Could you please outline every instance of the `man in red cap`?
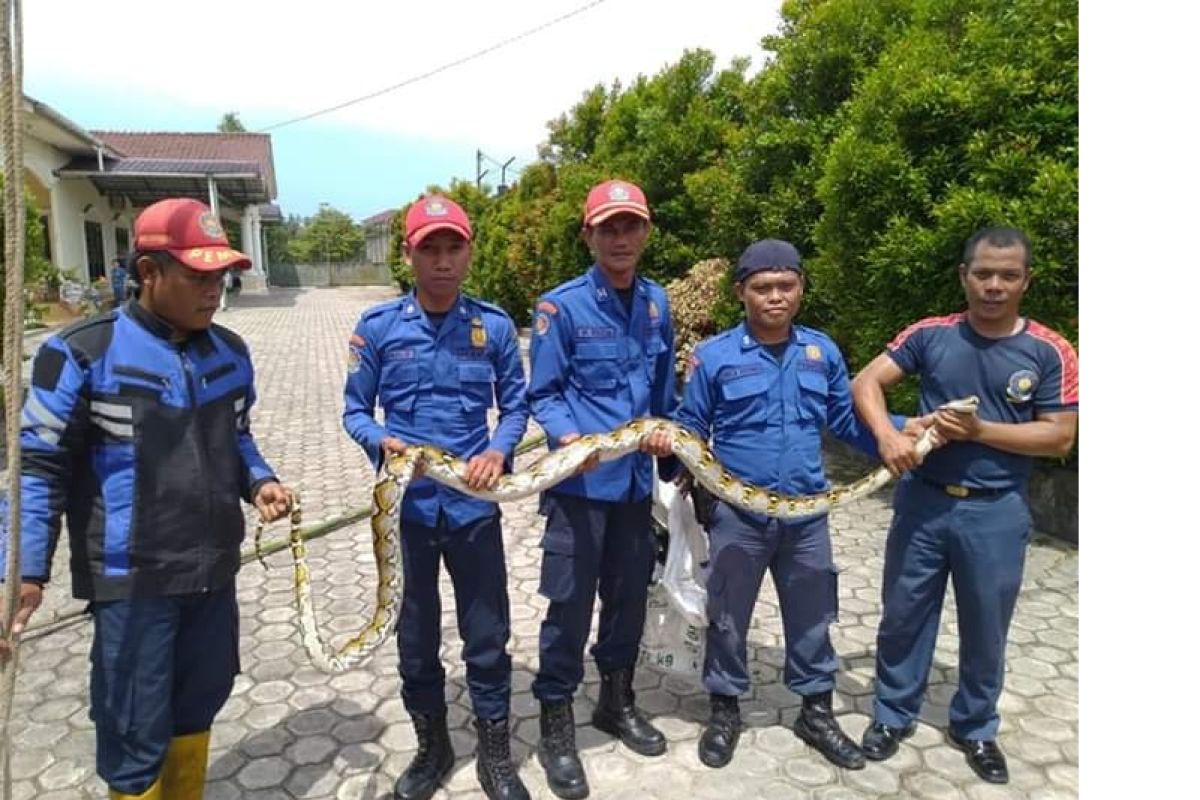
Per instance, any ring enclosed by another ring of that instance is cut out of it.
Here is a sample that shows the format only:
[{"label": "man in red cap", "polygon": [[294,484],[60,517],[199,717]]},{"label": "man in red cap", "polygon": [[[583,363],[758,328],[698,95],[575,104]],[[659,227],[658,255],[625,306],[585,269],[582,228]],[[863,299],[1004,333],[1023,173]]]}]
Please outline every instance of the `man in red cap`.
[{"label": "man in red cap", "polygon": [[[344,427],[378,468],[390,454],[402,454],[409,444],[432,444],[467,460],[467,483],[474,489],[490,488],[511,465],[513,452],[526,427],[525,380],[514,323],[501,308],[460,293],[470,263],[472,229],[465,211],[447,197],[431,196],[414,201],[405,218],[405,252],[415,274],[415,291],[365,312],[350,339],[349,370],[345,388]],[[511,661],[506,649],[509,638],[509,603],[499,508],[425,478],[412,481],[402,502],[403,595],[397,629],[402,696],[418,739],[418,754],[396,783],[393,796],[399,800],[425,800],[435,792],[455,762],[446,717],[445,674],[440,657],[441,633],[440,563],[444,560],[453,583],[467,679],[478,731],[477,776],[486,795],[494,800],[520,800],[529,796],[512,763],[509,741]],[[495,398],[499,408],[498,425],[489,436],[487,416]],[[376,405],[384,408],[385,424],[375,421]]]},{"label": "man in red cap", "polygon": [[[652,469],[649,456],[670,457],[669,438],[658,432],[643,441],[642,452],[597,466],[595,459],[542,496],[541,512],[546,516],[540,591],[551,602],[540,632],[540,664],[532,690],[541,702],[541,736],[538,753],[552,791],[562,798],[586,798],[590,788],[575,746],[572,699],[583,676],[583,659],[597,591],[601,601],[598,638],[592,652],[601,675],[601,688],[592,723],[641,755],[654,756],[666,753],[666,739],[634,706],[633,678],[645,617],[648,585],[654,552],[650,523]],[[628,181],[610,179],[592,188],[585,203],[582,235],[596,261],[589,271],[540,297],[535,306],[529,397],[532,414],[545,431],[551,450],[569,444],[583,435],[609,431],[639,416],[669,417],[674,408],[674,339],[666,292],[636,270],[650,233],[650,213],[643,190]],[[678,467],[673,458],[660,463],[660,476],[669,479]]]},{"label": "man in red cap", "polygon": [[47,340],[34,359],[30,389],[22,413],[21,600],[13,631],[18,634],[42,600],[64,511],[70,536],[73,594],[91,603],[94,627],[91,682],[91,716],[96,726],[97,769],[114,798],[201,800],[212,720],[229,696],[238,669],[238,616],[235,586],[245,525],[240,500],[253,503],[266,521],[286,515],[292,499],[262,457],[250,433],[249,414],[255,400],[252,365],[246,345],[234,332],[211,323],[226,270],[248,268],[249,259],[229,246],[217,216],[195,199],[168,199],[146,208],[136,221],[133,264],[138,276],[138,295],[117,310],[79,322]]}]

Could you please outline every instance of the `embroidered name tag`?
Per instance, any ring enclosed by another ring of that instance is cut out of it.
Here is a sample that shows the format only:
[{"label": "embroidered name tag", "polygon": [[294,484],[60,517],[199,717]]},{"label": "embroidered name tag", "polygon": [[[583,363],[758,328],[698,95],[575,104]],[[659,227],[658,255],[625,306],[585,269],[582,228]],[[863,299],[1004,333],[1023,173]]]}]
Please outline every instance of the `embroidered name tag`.
[{"label": "embroidered name tag", "polygon": [[618,330],[614,327],[594,326],[582,326],[576,328],[575,333],[577,339],[605,339],[616,338]]},{"label": "embroidered name tag", "polygon": [[416,357],[415,349],[407,348],[398,349],[394,348],[386,351],[382,359],[386,362],[395,361],[410,360]]},{"label": "embroidered name tag", "polygon": [[719,372],[718,379],[722,381],[729,381],[748,376],[755,375],[762,373],[764,368],[761,364],[747,364],[743,365],[735,365],[723,367]]}]

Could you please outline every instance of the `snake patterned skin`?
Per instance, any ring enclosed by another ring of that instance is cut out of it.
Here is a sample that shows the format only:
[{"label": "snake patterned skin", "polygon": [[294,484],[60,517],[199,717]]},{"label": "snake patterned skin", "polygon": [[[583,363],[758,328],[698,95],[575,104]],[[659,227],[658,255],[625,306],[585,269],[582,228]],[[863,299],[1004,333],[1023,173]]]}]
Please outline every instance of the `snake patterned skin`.
[{"label": "snake patterned skin", "polygon": [[[436,446],[410,445],[403,455],[389,457],[373,490],[371,525],[378,578],[374,612],[368,624],[335,650],[320,634],[312,598],[311,576],[306,560],[306,546],[300,534],[301,513],[298,499],[292,506],[290,544],[294,569],[294,595],[302,641],[315,667],[327,673],[342,673],[361,663],[388,638],[396,618],[402,578],[400,508],[405,489],[418,473],[471,496],[498,503],[514,501],[542,492],[570,476],[594,453],[604,462],[636,452],[645,436],[662,429],[670,435],[671,449],[697,480],[723,501],[749,511],[788,520],[817,515],[868,496],[888,482],[893,476],[883,465],[855,482],[805,497],[784,495],[742,482],[721,465],[705,442],[673,422],[656,418],[640,418],[609,432],[586,435],[566,446],[546,454],[522,472],[503,476],[491,490],[473,490],[466,485],[466,463]],[[941,408],[975,414],[979,398],[971,397],[946,403]],[[931,427],[915,443],[918,457],[923,459],[936,445]],[[263,526],[260,522],[254,537],[258,549]]]}]

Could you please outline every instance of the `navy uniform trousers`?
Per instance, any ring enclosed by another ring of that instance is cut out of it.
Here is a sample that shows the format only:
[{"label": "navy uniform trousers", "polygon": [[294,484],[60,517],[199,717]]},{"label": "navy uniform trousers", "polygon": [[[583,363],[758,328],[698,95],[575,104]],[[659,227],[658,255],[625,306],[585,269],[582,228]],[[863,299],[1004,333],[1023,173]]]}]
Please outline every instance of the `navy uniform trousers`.
[{"label": "navy uniform trousers", "polygon": [[499,514],[491,514],[452,530],[443,512],[439,512],[437,526],[432,528],[403,520],[402,545],[404,585],[397,628],[402,695],[406,709],[411,713],[438,716],[446,712],[445,673],[440,656],[442,623],[439,584],[440,563],[444,558],[454,589],[459,634],[463,643],[462,658],[466,666],[467,684],[477,718],[491,720],[509,717],[511,660],[505,649],[511,632],[504,555]]},{"label": "navy uniform trousers", "polygon": [[909,474],[900,481],[894,496],[894,518],[888,535],[883,583],[883,613],[877,640],[875,720],[891,727],[905,727],[917,718],[928,680],[948,577],[954,583],[959,633],[959,686],[949,709],[950,731],[963,738],[989,740],[996,737],[1000,720],[995,708],[1003,686],[1007,634],[1022,580],[1026,548],[1033,525],[1026,497],[1019,490],[959,499]]},{"label": "navy uniform trousers", "polygon": [[543,702],[570,701],[583,677],[583,653],[589,634],[597,588],[601,603],[597,641],[591,652],[601,673],[635,667],[645,620],[648,585],[655,556],[650,525],[651,498],[630,502],[608,502],[549,492],[543,496],[541,510],[546,516],[540,591],[551,603],[540,629],[540,667],[532,687],[534,695]]},{"label": "navy uniform trousers", "polygon": [[837,572],[833,564],[827,514],[790,523],[775,519],[756,519],[718,501],[715,506],[709,528],[711,572],[707,584],[709,625],[707,629],[703,684],[712,693],[737,697],[751,688],[747,665],[747,636],[752,613],[766,571],[769,567],[777,591],[784,630],[786,658],[783,682],[791,691],[804,696],[834,689],[837,659],[829,637],[829,624],[837,618]]},{"label": "navy uniform trousers", "polygon": [[230,695],[239,669],[238,648],[239,625],[235,586],[232,580],[226,587],[208,592],[91,603],[94,631],[91,653],[91,718],[95,724],[98,774],[112,789],[127,794],[141,794],[158,776],[172,738],[209,730],[216,715]]}]

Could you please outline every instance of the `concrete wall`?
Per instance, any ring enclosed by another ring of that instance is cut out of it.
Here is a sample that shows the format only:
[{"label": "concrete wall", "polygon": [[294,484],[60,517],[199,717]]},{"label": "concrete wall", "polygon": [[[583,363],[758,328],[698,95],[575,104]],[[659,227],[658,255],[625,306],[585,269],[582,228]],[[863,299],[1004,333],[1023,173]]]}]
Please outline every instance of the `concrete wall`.
[{"label": "concrete wall", "polygon": [[[29,138],[24,145],[25,165],[50,192],[50,213],[50,239],[51,261],[57,269],[69,271],[77,280],[86,281],[87,271],[85,220],[101,224],[106,269],[110,267],[112,259],[118,255],[116,247],[116,229],[120,227],[128,230],[131,239],[135,212],[131,209],[115,210],[88,179],[60,179],[53,173],[70,159],[66,154],[39,140]],[[82,210],[90,205],[89,211]]]},{"label": "concrete wall", "polygon": [[274,286],[289,287],[366,286],[390,286],[393,282],[390,270],[386,265],[360,263],[354,264],[311,265],[307,264],[271,264],[269,268],[269,283]]}]

